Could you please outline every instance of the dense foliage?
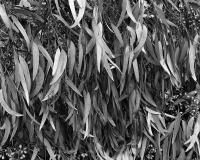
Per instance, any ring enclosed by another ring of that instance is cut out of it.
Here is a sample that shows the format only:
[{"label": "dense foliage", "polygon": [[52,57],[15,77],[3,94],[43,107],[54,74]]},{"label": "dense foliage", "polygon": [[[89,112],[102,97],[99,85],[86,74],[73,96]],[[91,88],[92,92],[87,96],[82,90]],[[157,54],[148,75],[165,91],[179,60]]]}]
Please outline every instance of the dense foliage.
[{"label": "dense foliage", "polygon": [[193,0],[48,0],[0,0],[0,88],[0,159],[55,159],[78,159],[123,160],[131,159],[158,160],[188,160],[200,158],[199,134],[200,130],[200,84],[200,53],[199,48],[200,2]]}]

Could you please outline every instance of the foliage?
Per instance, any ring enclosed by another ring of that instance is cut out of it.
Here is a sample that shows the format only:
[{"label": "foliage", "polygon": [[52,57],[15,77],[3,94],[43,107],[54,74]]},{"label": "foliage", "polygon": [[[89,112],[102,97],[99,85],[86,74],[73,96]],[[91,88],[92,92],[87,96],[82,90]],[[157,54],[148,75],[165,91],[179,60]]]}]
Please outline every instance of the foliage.
[{"label": "foliage", "polygon": [[20,153],[21,149],[13,152],[13,148],[19,144],[26,146],[28,158],[32,160],[37,159],[111,159],[121,160],[130,159],[160,159],[164,160],[173,159],[183,160],[200,158],[200,147],[199,143],[200,121],[199,107],[200,97],[199,46],[199,27],[200,21],[199,10],[200,2],[193,0],[168,0],[164,1],[152,0],[60,0],[1,0],[0,9],[1,24],[0,29],[0,72],[1,76],[0,103],[0,124],[1,153],[7,152],[7,147],[14,155]]}]

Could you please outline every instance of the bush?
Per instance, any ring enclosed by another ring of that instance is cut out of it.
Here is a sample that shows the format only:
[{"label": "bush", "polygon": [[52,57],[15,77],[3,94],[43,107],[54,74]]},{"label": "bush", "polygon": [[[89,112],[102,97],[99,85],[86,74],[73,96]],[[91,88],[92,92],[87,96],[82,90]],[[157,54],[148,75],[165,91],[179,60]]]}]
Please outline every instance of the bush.
[{"label": "bush", "polygon": [[0,72],[1,76],[0,103],[0,133],[1,141],[0,158],[21,159],[92,159],[115,159],[119,160],[132,159],[161,159],[165,160],[172,159],[200,159],[199,135],[200,129],[200,117],[199,113],[200,91],[199,82],[200,78],[199,47],[199,26],[200,22],[199,9],[199,1],[169,0],[164,1],[150,0],[86,0],[57,0],[53,1],[41,0],[1,0],[0,7],[1,24],[0,29]]}]

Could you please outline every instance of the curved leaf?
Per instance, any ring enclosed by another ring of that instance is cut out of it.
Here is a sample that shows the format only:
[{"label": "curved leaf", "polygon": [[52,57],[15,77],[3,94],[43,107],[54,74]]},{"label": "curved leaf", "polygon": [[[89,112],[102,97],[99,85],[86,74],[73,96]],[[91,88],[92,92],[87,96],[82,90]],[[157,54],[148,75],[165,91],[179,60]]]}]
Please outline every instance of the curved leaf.
[{"label": "curved leaf", "polygon": [[2,88],[0,91],[0,103],[6,112],[10,114],[11,115],[16,116],[20,117],[18,116],[24,116],[21,114],[17,113],[17,112],[12,110],[8,105],[3,98]]}]

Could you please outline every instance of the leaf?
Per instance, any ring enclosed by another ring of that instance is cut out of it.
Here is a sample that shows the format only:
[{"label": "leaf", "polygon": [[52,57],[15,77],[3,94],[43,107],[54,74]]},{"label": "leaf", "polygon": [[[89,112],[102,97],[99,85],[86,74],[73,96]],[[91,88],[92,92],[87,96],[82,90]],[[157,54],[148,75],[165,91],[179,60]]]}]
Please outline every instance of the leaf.
[{"label": "leaf", "polygon": [[130,5],[130,1],[128,0],[126,2],[126,10],[128,15],[134,23],[138,23],[137,22],[135,18],[132,13],[132,10]]},{"label": "leaf", "polygon": [[41,67],[39,65],[37,76],[36,74],[35,83],[35,87],[33,91],[31,93],[31,97],[33,97],[37,95],[41,89],[44,82],[44,73]]},{"label": "leaf", "polygon": [[41,124],[31,115],[31,114],[25,104],[24,106],[25,110],[28,115],[31,119],[32,121],[39,125]]},{"label": "leaf", "polygon": [[37,131],[37,134],[41,142],[44,143],[45,146],[49,155],[51,160],[56,160],[54,152],[52,149],[52,148],[49,142],[46,138],[44,138],[41,131]]},{"label": "leaf", "polygon": [[197,80],[195,72],[195,65],[194,67],[196,57],[196,53],[194,45],[190,43],[189,54],[189,64],[190,70],[192,77],[196,82]]},{"label": "leaf", "polygon": [[11,109],[5,101],[3,97],[3,93],[1,88],[0,91],[0,103],[6,112],[10,114],[10,115],[17,116],[18,117],[23,116],[23,115],[16,112]]},{"label": "leaf", "polygon": [[188,122],[187,129],[186,130],[186,134],[188,138],[191,136],[192,131],[194,123],[194,116],[193,118],[192,116]]},{"label": "leaf", "polygon": [[21,64],[18,64],[19,71],[20,79],[24,92],[27,103],[29,106],[29,100],[30,102],[29,98],[29,94],[26,82],[24,75],[24,74]]},{"label": "leaf", "polygon": [[179,113],[176,118],[173,129],[172,143],[172,146],[175,141],[175,139],[178,133],[180,125],[182,124],[180,124],[181,120],[181,114]]},{"label": "leaf", "polygon": [[70,27],[72,28],[78,25],[80,26],[80,22],[84,15],[86,6],[86,0],[77,0],[79,4],[80,7],[78,15],[76,18],[74,24]]},{"label": "leaf", "polygon": [[20,64],[22,67],[24,75],[28,89],[29,93],[30,92],[31,86],[31,81],[29,69],[27,64],[25,60],[22,56],[19,55],[19,58]]},{"label": "leaf", "polygon": [[110,78],[114,81],[113,75],[109,64],[107,59],[105,55],[102,57],[102,59],[104,68],[105,68]]},{"label": "leaf", "polygon": [[111,26],[115,34],[121,45],[122,46],[124,46],[124,42],[123,41],[122,36],[118,28],[119,27],[117,27],[112,23],[111,22]]},{"label": "leaf", "polygon": [[171,0],[167,0],[176,10],[180,12],[178,8],[176,6]]},{"label": "leaf", "polygon": [[47,51],[42,45],[38,44],[38,48],[43,55],[47,60],[50,66],[53,68],[53,62],[48,52]]},{"label": "leaf", "polygon": [[67,56],[65,51],[63,50],[62,49],[60,55],[59,60],[59,64],[57,68],[56,72],[50,84],[51,85],[54,83],[60,78],[64,71],[66,67],[67,61]]},{"label": "leaf", "polygon": [[82,29],[79,35],[78,46],[79,56],[78,54],[79,59],[78,57],[78,63],[77,74],[79,75],[80,74],[83,61],[83,46],[81,42],[83,36],[83,32]]},{"label": "leaf", "polygon": [[60,85],[60,78],[56,83],[52,84],[46,95],[43,99],[42,101],[45,101],[51,98],[58,92]]},{"label": "leaf", "polygon": [[45,147],[46,145],[47,152],[49,153],[50,157],[52,160],[56,160],[55,155],[50,144],[46,138],[44,138],[44,142],[43,140]]},{"label": "leaf", "polygon": [[138,66],[137,59],[135,59],[132,64],[133,64],[133,66],[135,77],[137,82],[139,83],[139,71]]},{"label": "leaf", "polygon": [[59,47],[56,51],[56,53],[54,59],[53,69],[52,74],[53,76],[56,72],[57,68],[59,64],[60,55],[61,53]]},{"label": "leaf", "polygon": [[70,45],[68,50],[69,60],[69,75],[72,75],[73,70],[75,62],[76,50],[74,43],[71,41],[70,40]]},{"label": "leaf", "polygon": [[159,40],[158,45],[159,49],[160,63],[164,70],[170,75],[171,75],[169,70],[165,62],[163,55],[163,51],[161,42]]},{"label": "leaf", "polygon": [[146,143],[147,145],[147,138],[145,136],[142,141],[142,146],[140,152],[140,154],[141,160],[143,160],[145,152],[145,150],[147,146]]},{"label": "leaf", "polygon": [[56,131],[56,130],[53,120],[52,116],[49,114],[49,121],[54,131]]},{"label": "leaf", "polygon": [[53,16],[54,16],[59,20],[68,28],[70,28],[70,25],[59,15],[53,14]]},{"label": "leaf", "polygon": [[30,47],[30,41],[28,36],[25,30],[21,24],[15,16],[11,15],[11,17],[14,23],[17,27],[23,36],[26,42],[28,49],[29,51]]},{"label": "leaf", "polygon": [[68,0],[68,1],[72,15],[74,19],[75,21],[77,17],[74,3],[75,0]]},{"label": "leaf", "polygon": [[31,160],[35,160],[39,151],[39,149],[35,146],[34,145],[33,153],[31,157]]},{"label": "leaf", "polygon": [[135,49],[134,48],[133,53],[136,53],[141,50],[145,43],[147,38],[148,31],[146,26],[144,25],[143,24],[143,28],[141,37],[139,42]]},{"label": "leaf", "polygon": [[124,19],[126,13],[126,9],[127,3],[126,5],[127,1],[125,0],[123,0],[122,5],[122,10],[119,20],[117,24],[117,26],[118,28]]},{"label": "leaf", "polygon": [[0,15],[4,23],[7,28],[11,29],[11,25],[10,20],[6,12],[5,7],[3,4],[0,4]]},{"label": "leaf", "polygon": [[9,120],[6,116],[6,118],[2,127],[0,127],[1,130],[5,130],[5,132],[1,142],[1,147],[4,145],[8,138],[10,134],[11,129],[11,125]]},{"label": "leaf", "polygon": [[46,108],[44,112],[43,113],[42,119],[40,125],[39,130],[41,130],[43,126],[46,121],[47,118],[49,114],[49,110],[47,105]]},{"label": "leaf", "polygon": [[189,146],[187,148],[186,152],[193,148],[194,144],[197,143],[197,147],[200,155],[200,147],[198,135],[200,131],[200,115],[198,115],[198,117],[194,127],[194,131],[192,135],[193,136],[189,136],[191,137],[183,144],[188,144],[189,142]]},{"label": "leaf", "polygon": [[75,91],[78,95],[82,96],[82,95],[78,89],[72,81],[66,76],[65,79],[65,81],[69,87]]},{"label": "leaf", "polygon": [[85,101],[84,106],[84,114],[83,123],[85,124],[88,119],[88,117],[90,112],[91,106],[91,100],[89,92],[84,96],[84,103]]},{"label": "leaf", "polygon": [[186,157],[185,152],[185,151],[182,147],[181,149],[181,154],[180,152],[179,156],[177,160],[185,160]]},{"label": "leaf", "polygon": [[96,45],[96,49],[97,59],[97,68],[100,73],[100,68],[102,53],[103,55],[103,50],[99,43],[97,41]]},{"label": "leaf", "polygon": [[182,48],[180,56],[178,61],[181,62],[182,62],[187,54],[188,50],[188,42],[186,39],[184,45]]},{"label": "leaf", "polygon": [[60,16],[61,16],[60,8],[59,5],[58,0],[54,0],[56,5],[57,10]]}]

